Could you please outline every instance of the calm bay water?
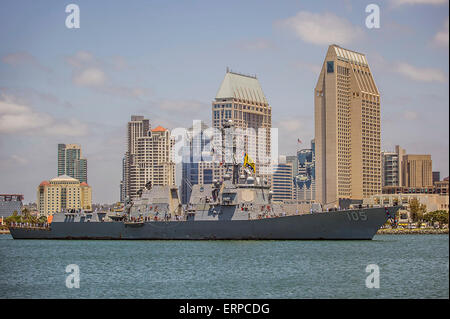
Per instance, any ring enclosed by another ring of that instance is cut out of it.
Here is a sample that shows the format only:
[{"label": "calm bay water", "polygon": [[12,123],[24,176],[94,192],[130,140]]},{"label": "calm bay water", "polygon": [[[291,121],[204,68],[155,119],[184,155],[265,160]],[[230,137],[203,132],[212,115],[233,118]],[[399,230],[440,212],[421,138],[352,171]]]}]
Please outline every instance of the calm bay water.
[{"label": "calm bay water", "polygon": [[[0,235],[0,298],[449,298],[449,235],[378,235],[371,241],[69,241],[13,240],[10,235]],[[367,264],[378,264],[380,271],[380,289],[367,289],[365,283],[367,275],[365,271]],[[66,266],[70,264],[78,264],[80,271],[80,288],[66,288]]]}]

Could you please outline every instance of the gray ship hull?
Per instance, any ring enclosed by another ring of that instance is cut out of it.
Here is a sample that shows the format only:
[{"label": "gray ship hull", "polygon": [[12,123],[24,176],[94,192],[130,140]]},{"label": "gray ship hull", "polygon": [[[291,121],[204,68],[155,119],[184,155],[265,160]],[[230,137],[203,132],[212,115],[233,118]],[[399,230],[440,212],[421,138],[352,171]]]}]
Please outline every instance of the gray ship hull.
[{"label": "gray ship hull", "polygon": [[[52,222],[50,229],[10,228],[10,233],[14,239],[117,239],[140,240],[315,240],[319,239],[334,240],[371,240],[378,230],[388,219],[385,208],[380,207],[360,210],[337,211],[249,220],[186,221],[155,221],[136,224],[128,224],[121,222]],[[390,216],[394,216],[398,208],[392,207],[388,209]]]}]

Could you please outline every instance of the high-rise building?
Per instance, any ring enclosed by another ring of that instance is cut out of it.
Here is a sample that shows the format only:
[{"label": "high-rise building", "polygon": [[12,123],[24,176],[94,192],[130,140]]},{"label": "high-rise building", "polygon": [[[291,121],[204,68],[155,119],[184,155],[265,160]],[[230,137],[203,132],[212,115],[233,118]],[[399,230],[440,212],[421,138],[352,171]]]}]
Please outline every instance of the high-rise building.
[{"label": "high-rise building", "polygon": [[330,45],[327,52],[314,92],[315,104],[315,139],[316,185],[316,199],[319,203],[337,206],[339,199],[361,200],[367,196],[381,193],[380,124],[380,95],[366,58],[364,54],[345,49],[335,45]]},{"label": "high-rise building", "polygon": [[58,176],[67,175],[74,178],[80,180],[78,181],[87,183],[87,160],[82,157],[81,146],[77,144],[58,144],[58,171],[57,169]]},{"label": "high-rise building", "polygon": [[402,166],[402,172],[403,186],[408,187],[425,187],[433,185],[432,172],[432,164],[431,155],[414,155],[408,154],[404,156]]},{"label": "high-rise building", "polygon": [[122,166],[123,166],[122,179],[122,192],[121,201],[125,202],[126,197],[131,200],[131,194],[132,194],[130,186],[133,186],[134,196],[136,191],[136,181],[130,179],[130,169],[131,165],[135,162],[135,158],[137,146],[137,138],[143,136],[148,133],[151,127],[150,125],[150,121],[142,116],[132,115],[131,120],[127,124],[127,150],[123,159]]},{"label": "high-rise building", "polygon": [[198,184],[211,184],[213,181],[213,173],[215,165],[211,157],[211,133],[207,125],[200,121],[195,121],[193,126],[187,130],[186,143],[183,147],[182,154],[182,169],[181,192],[181,198],[182,204],[188,203],[192,189],[192,186]]},{"label": "high-rise building", "polygon": [[280,156],[278,163],[274,165],[273,172],[271,190],[272,188],[272,202],[280,202],[289,201],[293,199],[293,163],[286,160],[286,156]]},{"label": "high-rise building", "polygon": [[[237,130],[236,137],[238,141],[239,147],[243,154],[235,154],[239,162],[245,153],[248,153],[255,163],[255,175],[260,177],[270,183],[272,171],[271,152],[271,135],[272,119],[271,108],[263,92],[259,82],[256,76],[245,75],[233,72],[227,69],[225,76],[212,104],[212,123],[214,128],[221,128],[225,122],[231,120]],[[219,180],[222,179],[225,171],[225,166],[215,165],[214,172],[214,177]]]},{"label": "high-rise building", "polygon": [[297,172],[294,178],[294,195],[295,199],[299,202],[306,201],[314,201],[316,198],[316,189],[315,166],[315,143],[312,139],[310,149],[303,149],[298,151],[296,156],[297,160]]},{"label": "high-rise building", "polygon": [[138,196],[138,192],[144,188],[146,184],[165,186],[175,184],[175,165],[173,157],[174,139],[170,136],[170,132],[161,126],[151,129],[150,122],[142,116],[131,116],[131,120],[127,126],[127,151],[123,160],[122,200],[128,198],[131,200]]},{"label": "high-rise building", "polygon": [[80,182],[79,180],[66,175],[62,175],[52,179],[49,181],[43,181],[37,188],[37,207],[40,215],[48,216],[50,214],[66,211],[70,209],[81,210],[92,210],[92,191],[90,186],[85,182]]},{"label": "high-rise building", "polygon": [[389,186],[402,186],[403,184],[402,176],[401,171],[403,163],[403,158],[405,155],[405,150],[396,144],[394,152],[385,152],[385,151],[381,153],[382,171],[382,187]]}]

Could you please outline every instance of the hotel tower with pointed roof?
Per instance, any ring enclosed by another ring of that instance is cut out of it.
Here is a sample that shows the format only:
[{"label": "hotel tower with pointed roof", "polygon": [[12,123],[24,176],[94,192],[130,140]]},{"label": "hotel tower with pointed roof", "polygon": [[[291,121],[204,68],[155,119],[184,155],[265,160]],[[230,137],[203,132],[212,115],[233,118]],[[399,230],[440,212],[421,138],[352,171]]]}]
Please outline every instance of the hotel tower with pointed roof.
[{"label": "hotel tower with pointed roof", "polygon": [[380,122],[380,94],[375,83],[370,67],[364,54],[345,49],[335,45],[330,44],[314,91],[315,117],[316,200],[320,203],[335,206],[339,206],[339,199],[347,199],[360,200],[371,195],[381,193]]},{"label": "hotel tower with pointed roof", "polygon": [[[255,130],[255,134],[250,133],[243,136],[243,150],[249,154],[256,164],[256,176],[265,177],[270,184],[271,176],[271,134],[272,120],[271,108],[264,94],[260,84],[256,76],[246,75],[230,71],[228,67],[225,76],[212,104],[212,124],[214,128],[221,128],[225,122],[231,120],[234,124],[235,128],[245,129],[249,128]],[[216,179],[221,179],[225,171],[223,166],[215,168],[214,175]],[[241,162],[240,154],[236,154],[236,160]],[[260,131],[258,135],[258,129],[265,129]]]}]

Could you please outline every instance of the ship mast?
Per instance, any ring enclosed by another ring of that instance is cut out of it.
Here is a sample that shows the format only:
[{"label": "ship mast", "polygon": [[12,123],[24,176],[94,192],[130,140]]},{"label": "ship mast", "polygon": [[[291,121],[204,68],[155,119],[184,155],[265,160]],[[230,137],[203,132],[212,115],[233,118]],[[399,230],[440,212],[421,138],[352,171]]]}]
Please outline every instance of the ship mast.
[{"label": "ship mast", "polygon": [[[235,154],[236,154],[236,135],[234,129],[234,125],[231,119],[222,125],[221,130],[222,135],[221,146],[222,150],[221,151],[221,160],[223,164],[226,168],[226,174],[228,173],[231,167],[232,173],[232,184],[238,184],[239,180],[239,169],[242,164],[237,162]],[[231,162],[229,156],[231,155],[229,153],[231,147],[232,152],[231,157]]]}]

